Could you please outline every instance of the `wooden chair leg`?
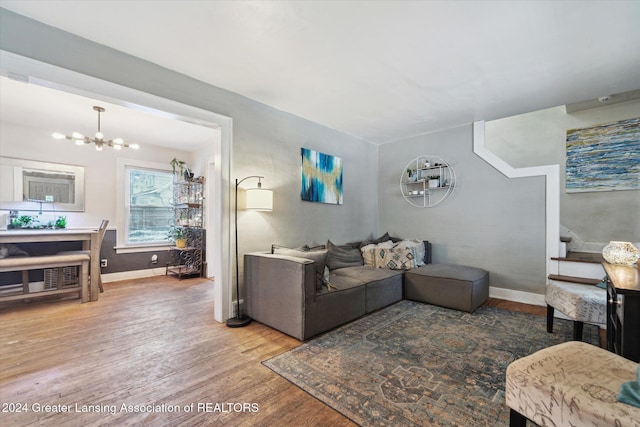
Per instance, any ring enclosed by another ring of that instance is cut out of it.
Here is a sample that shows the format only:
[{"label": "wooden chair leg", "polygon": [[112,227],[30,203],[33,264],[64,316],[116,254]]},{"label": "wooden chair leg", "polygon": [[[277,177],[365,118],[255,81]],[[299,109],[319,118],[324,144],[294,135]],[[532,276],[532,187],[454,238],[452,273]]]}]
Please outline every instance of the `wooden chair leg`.
[{"label": "wooden chair leg", "polygon": [[525,417],[521,414],[513,409],[510,408],[510,417],[509,426],[512,427],[526,427],[527,419],[526,417]]},{"label": "wooden chair leg", "polygon": [[99,276],[98,277],[99,289],[101,293],[104,293],[103,283],[101,279],[101,275]]},{"label": "wooden chair leg", "polygon": [[21,274],[23,287],[23,294],[29,294],[29,277],[28,270],[22,270]]},{"label": "wooden chair leg", "polygon": [[89,264],[87,261],[83,261],[79,268],[79,272],[80,292],[81,302],[88,302],[90,299],[89,278],[88,273],[89,268]]},{"label": "wooden chair leg", "polygon": [[584,323],[579,321],[574,321],[573,324],[573,340],[576,341],[580,341],[582,340],[583,330]]},{"label": "wooden chair leg", "polygon": [[[29,275],[28,270],[22,270],[21,274],[23,287],[23,294],[25,294],[25,295],[30,293],[29,284]],[[27,299],[24,299],[25,304],[26,303],[30,301]]]},{"label": "wooden chair leg", "polygon": [[547,312],[546,325],[547,331],[548,333],[552,333],[553,328],[554,316],[554,307],[547,305]]}]

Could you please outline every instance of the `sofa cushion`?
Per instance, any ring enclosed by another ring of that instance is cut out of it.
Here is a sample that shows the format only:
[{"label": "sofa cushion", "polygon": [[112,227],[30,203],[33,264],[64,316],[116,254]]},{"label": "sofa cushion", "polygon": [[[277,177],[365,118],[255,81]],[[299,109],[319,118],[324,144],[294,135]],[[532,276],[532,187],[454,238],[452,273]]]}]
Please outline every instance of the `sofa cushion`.
[{"label": "sofa cushion", "polygon": [[320,290],[322,287],[325,267],[327,262],[327,250],[305,250],[291,249],[283,247],[273,247],[274,254],[290,256],[308,259],[314,261],[314,266],[316,274],[316,290]]},{"label": "sofa cushion", "polygon": [[365,309],[367,313],[401,300],[403,295],[403,271],[399,270],[379,269],[366,266],[356,266],[335,270],[332,274],[333,280],[344,280],[348,279],[360,281],[366,289],[365,296],[366,300]]},{"label": "sofa cushion", "polygon": [[489,272],[479,268],[461,265],[443,264],[429,264],[406,272],[405,276],[404,297],[407,299],[469,312],[473,312],[485,302],[489,296]]},{"label": "sofa cushion", "polygon": [[339,269],[332,273],[339,277],[348,277],[360,280],[363,283],[367,283],[385,279],[391,277],[400,276],[404,273],[400,270],[379,269],[362,265],[364,266],[357,266]]},{"label": "sofa cushion", "polygon": [[328,256],[327,259],[327,264],[330,270],[333,270],[341,268],[362,265],[364,264],[363,258],[359,248],[348,245],[338,246],[329,241],[328,240],[327,245]]},{"label": "sofa cushion", "polygon": [[[351,277],[343,275],[339,275],[334,272],[330,273],[329,280],[327,284],[327,290],[329,291],[344,290],[366,285],[364,282],[358,278]],[[336,270],[338,271],[342,269]]]},{"label": "sofa cushion", "polygon": [[370,240],[366,240],[359,242],[358,247],[361,249],[366,246],[370,245],[374,245],[378,244],[392,240],[393,239],[389,236],[388,231],[381,236],[375,239]]},{"label": "sofa cushion", "polygon": [[329,282],[327,286],[329,290],[340,290],[352,288],[358,286],[367,285],[373,282],[377,282],[398,276],[402,276],[403,272],[398,270],[377,269],[366,266],[360,266],[346,267],[331,271],[329,278]]},{"label": "sofa cushion", "polygon": [[383,235],[378,238],[373,240],[372,243],[377,244],[391,240],[391,237],[390,237],[388,232],[385,232]]},{"label": "sofa cushion", "polygon": [[467,266],[450,264],[429,264],[413,271],[412,274],[457,280],[462,281],[475,282],[484,278],[488,273],[484,270],[479,268]]}]

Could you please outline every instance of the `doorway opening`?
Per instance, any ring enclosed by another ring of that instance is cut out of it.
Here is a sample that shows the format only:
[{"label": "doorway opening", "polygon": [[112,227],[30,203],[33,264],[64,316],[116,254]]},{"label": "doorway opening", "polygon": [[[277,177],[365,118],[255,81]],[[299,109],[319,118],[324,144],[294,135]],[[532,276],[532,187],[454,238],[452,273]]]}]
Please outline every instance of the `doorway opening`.
[{"label": "doorway opening", "polygon": [[[0,51],[1,75],[9,78],[63,92],[77,95],[129,109],[133,112],[145,112],[184,124],[188,124],[210,128],[219,137],[212,137],[210,145],[192,156],[199,164],[199,173],[207,178],[210,184],[207,193],[208,197],[205,224],[208,231],[207,277],[215,277],[214,288],[214,316],[217,321],[224,322],[229,316],[231,271],[230,252],[230,209],[229,194],[232,123],[231,118],[202,109],[136,90],[4,51]],[[203,159],[201,152],[206,153]]]}]

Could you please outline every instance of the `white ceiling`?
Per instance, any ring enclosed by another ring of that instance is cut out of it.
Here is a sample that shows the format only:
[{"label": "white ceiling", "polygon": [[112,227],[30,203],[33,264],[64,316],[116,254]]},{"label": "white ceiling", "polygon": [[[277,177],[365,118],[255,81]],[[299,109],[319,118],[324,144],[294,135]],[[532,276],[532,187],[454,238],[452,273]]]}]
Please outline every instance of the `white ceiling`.
[{"label": "white ceiling", "polygon": [[640,88],[640,1],[207,1],[73,1],[0,0],[2,7],[294,114],[377,144],[479,120],[488,120],[568,103],[576,102]]},{"label": "white ceiling", "polygon": [[107,139],[123,138],[126,143],[138,143],[143,148],[149,145],[166,147],[186,151],[194,151],[212,142],[214,129],[164,117],[154,113],[96,100],[34,84],[14,80],[0,75],[0,121],[25,126],[46,130],[51,133],[58,132],[68,135],[76,131],[88,136],[93,136],[97,130],[98,115],[92,106],[100,106],[106,109],[101,115],[101,130]]}]

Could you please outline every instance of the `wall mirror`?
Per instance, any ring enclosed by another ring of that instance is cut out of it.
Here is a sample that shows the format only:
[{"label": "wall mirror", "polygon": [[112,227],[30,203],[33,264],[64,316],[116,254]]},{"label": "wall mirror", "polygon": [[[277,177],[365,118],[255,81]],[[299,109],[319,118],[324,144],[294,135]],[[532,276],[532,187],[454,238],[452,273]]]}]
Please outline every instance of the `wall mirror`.
[{"label": "wall mirror", "polygon": [[0,209],[4,210],[41,211],[84,211],[84,167],[5,157],[0,157]]}]

